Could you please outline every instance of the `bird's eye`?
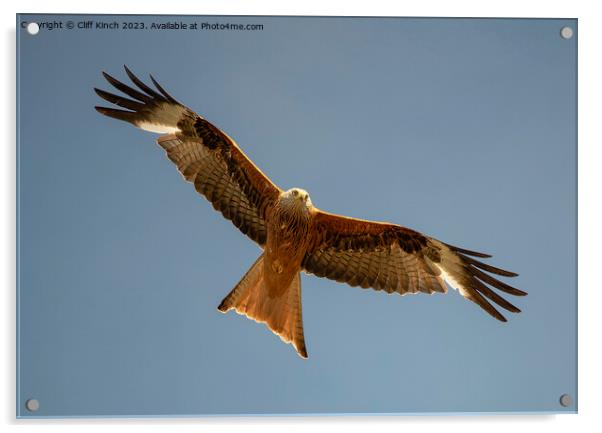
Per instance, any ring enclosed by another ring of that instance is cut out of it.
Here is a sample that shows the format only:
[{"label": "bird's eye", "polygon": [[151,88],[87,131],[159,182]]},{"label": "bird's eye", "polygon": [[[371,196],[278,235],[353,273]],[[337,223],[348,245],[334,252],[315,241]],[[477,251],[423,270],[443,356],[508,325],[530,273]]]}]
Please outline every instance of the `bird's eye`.
[{"label": "bird's eye", "polygon": [[293,196],[297,197],[296,196],[298,195],[298,191],[297,190],[293,190],[292,192]]}]

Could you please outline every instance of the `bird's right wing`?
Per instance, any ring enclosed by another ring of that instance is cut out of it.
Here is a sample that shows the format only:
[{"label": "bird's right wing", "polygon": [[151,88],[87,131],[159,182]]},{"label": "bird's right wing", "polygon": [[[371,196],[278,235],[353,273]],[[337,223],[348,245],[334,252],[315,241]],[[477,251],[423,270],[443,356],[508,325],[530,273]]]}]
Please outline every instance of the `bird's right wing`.
[{"label": "bird's right wing", "polygon": [[186,180],[193,183],[196,190],[208,199],[216,210],[220,212],[245,234],[260,245],[265,245],[267,233],[265,218],[266,211],[277,198],[281,191],[242,151],[230,137],[212,124],[175,100],[151,77],[156,89],[151,88],[140,80],[126,67],[126,73],[139,90],[126,85],[107,74],[103,73],[108,82],[129,97],[116,95],[96,88],[96,93],[105,100],[125,109],[120,109],[96,106],[96,110],[107,116],[128,122],[144,130],[165,134],[156,139],[158,143],[166,152],[168,157],[176,166]]}]

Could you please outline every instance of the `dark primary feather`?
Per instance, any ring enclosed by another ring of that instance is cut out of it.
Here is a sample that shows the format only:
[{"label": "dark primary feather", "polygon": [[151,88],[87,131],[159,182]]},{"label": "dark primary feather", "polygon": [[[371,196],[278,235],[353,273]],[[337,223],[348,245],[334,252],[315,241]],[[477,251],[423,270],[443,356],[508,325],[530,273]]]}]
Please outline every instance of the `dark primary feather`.
[{"label": "dark primary feather", "polygon": [[165,99],[161,95],[154,90],[143,82],[136,76],[135,76],[127,66],[124,66],[126,73],[132,82],[136,85],[143,91],[150,96],[155,99],[160,100]]},{"label": "dark primary feather", "polygon": [[116,88],[124,93],[129,96],[136,99],[141,102],[148,102],[152,100],[152,97],[136,90],[128,86],[117,80],[107,73],[106,72],[102,72],[103,75],[108,82]]},{"label": "dark primary feather", "polygon": [[517,296],[525,296],[528,294],[521,290],[515,288],[501,281],[500,281],[476,268],[472,267],[470,271],[472,275],[479,279],[483,282],[488,284],[506,293]]},{"label": "dark primary feather", "polygon": [[137,117],[135,113],[117,109],[110,108],[106,107],[96,106],[95,109],[100,113],[109,117],[119,120],[125,121],[130,123],[134,123]]},{"label": "dark primary feather", "polygon": [[473,251],[461,248],[447,244],[444,244],[454,251],[465,255],[483,258],[491,258],[492,256],[488,254]]},{"label": "dark primary feather", "polygon": [[136,102],[126,98],[105,91],[100,89],[94,88],[95,92],[102,98],[108,101],[121,107],[126,108],[133,111],[137,111],[145,108],[143,103]]},{"label": "dark primary feather", "polygon": [[518,274],[495,267],[470,258],[463,255],[464,259],[470,264],[475,267],[479,268],[488,272],[503,276],[509,277],[513,277],[518,276]]},{"label": "dark primary feather", "polygon": [[175,104],[179,104],[179,102],[174,99],[170,94],[166,92],[160,84],[156,81],[152,75],[150,75],[150,78],[153,83],[156,87],[166,99],[170,102]]}]

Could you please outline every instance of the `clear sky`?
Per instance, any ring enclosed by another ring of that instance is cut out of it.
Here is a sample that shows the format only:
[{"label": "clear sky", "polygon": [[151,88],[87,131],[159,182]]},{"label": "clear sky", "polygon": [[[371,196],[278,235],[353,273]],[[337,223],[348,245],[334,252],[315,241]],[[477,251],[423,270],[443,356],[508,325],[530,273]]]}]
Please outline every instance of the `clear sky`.
[{"label": "clear sky", "polygon": [[[21,416],[32,416],[23,407],[24,400],[38,398],[41,407],[33,416],[72,416],[491,411],[574,411],[557,403],[564,392],[576,399],[576,20],[374,19],[359,18],[20,16],[25,21],[162,22],[263,24],[263,31],[43,29],[34,37],[18,29],[19,181],[19,312],[18,409]],[[308,190],[316,207],[345,215],[399,223],[455,245],[493,254],[492,264],[521,274],[510,282],[530,294],[510,300],[524,311],[501,324],[457,294],[401,296],[359,289],[307,275],[302,276],[305,335],[310,359],[303,360],[264,327],[234,313],[219,314],[217,306],[261,252],[220,215],[180,175],[149,134],[94,112],[100,101],[91,88],[109,88],[100,71],[124,78],[123,63],[142,76],[152,73],[173,96],[230,134],[261,169],[284,189],[296,186]],[[570,41],[560,38],[560,28],[572,25],[575,35]]]}]

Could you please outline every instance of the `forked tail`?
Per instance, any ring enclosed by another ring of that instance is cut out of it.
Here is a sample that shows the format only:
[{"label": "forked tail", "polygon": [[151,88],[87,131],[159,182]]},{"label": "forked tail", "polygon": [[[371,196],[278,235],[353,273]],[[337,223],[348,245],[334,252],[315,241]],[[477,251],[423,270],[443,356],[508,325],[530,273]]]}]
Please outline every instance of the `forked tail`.
[{"label": "forked tail", "polygon": [[236,286],[224,299],[219,306],[218,310],[225,313],[231,309],[242,315],[261,323],[265,323],[269,329],[287,343],[291,343],[302,358],[308,358],[304,338],[301,301],[301,286],[299,272],[295,276],[290,285],[280,296],[270,298],[264,282],[263,253],[251,267]]}]

